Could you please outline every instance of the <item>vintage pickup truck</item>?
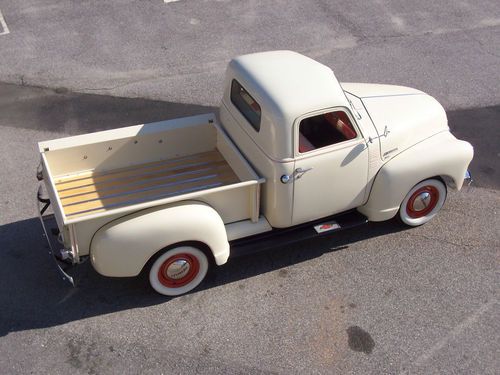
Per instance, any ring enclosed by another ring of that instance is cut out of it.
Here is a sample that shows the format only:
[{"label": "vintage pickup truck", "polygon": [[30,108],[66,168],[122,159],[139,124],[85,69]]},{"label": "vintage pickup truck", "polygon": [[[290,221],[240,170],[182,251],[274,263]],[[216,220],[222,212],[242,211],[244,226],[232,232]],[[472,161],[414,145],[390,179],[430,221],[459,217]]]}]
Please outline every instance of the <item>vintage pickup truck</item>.
[{"label": "vintage pickup truck", "polygon": [[[265,249],[271,246],[334,232],[370,221],[381,221],[396,217],[407,226],[418,226],[432,219],[444,204],[448,187],[459,189],[470,176],[467,170],[473,156],[473,147],[468,143],[457,139],[450,133],[444,109],[435,99],[416,89],[392,85],[339,83],[331,69],[303,55],[288,51],[272,51],[241,56],[232,60],[227,69],[219,119],[210,114],[141,125],[53,140],[39,143],[41,160],[38,177],[42,181],[37,196],[42,226],[50,245],[49,233],[57,235],[63,249],[50,251],[58,259],[75,265],[89,258],[96,271],[104,276],[129,277],[148,271],[151,286],[159,293],[172,296],[186,293],[200,284],[210,266],[226,264],[230,255]],[[57,226],[50,231],[46,229],[47,208],[51,204]],[[59,267],[64,279],[73,279]]]}]

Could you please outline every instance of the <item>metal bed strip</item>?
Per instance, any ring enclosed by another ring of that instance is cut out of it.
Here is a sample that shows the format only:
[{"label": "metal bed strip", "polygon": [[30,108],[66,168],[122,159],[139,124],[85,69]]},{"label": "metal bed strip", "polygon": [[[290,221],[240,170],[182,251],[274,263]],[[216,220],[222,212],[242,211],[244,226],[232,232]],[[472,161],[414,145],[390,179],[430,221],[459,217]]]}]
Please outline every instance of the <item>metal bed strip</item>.
[{"label": "metal bed strip", "polygon": [[[210,152],[202,153],[183,157],[163,160],[159,161],[142,164],[135,165],[127,167],[115,169],[107,171],[97,172],[92,173],[90,176],[73,179],[70,181],[78,181],[84,179],[95,177],[101,177],[114,174],[140,169],[157,167],[171,163],[175,162],[179,162],[188,159],[196,159],[216,154],[211,150]],[[55,179],[66,179],[71,177],[71,174],[64,176],[59,176],[53,178]],[[67,183],[69,181],[59,181],[55,184]]]},{"label": "metal bed strip", "polygon": [[212,174],[210,175],[204,176],[185,180],[168,183],[167,184],[155,185],[154,186],[125,192],[100,196],[97,198],[89,199],[67,204],[63,204],[63,207],[68,207],[86,203],[96,201],[107,199],[120,197],[149,191],[156,190],[187,183],[201,181],[217,177],[217,174]]},{"label": "metal bed strip", "polygon": [[95,211],[134,204],[136,204],[168,197],[197,191],[217,187],[223,184],[219,182],[220,183],[215,183],[186,189],[174,192],[161,194],[137,199],[124,202],[121,202],[81,211],[65,215],[68,217],[89,213]]},{"label": "metal bed strip", "polygon": [[[63,192],[75,189],[91,186],[96,186],[102,184],[104,184],[121,181],[135,178],[142,177],[159,173],[163,173],[197,166],[208,165],[215,162],[201,162],[203,163],[186,164],[166,169],[163,169],[156,171],[147,172],[139,174],[135,174],[121,177],[113,178],[98,182],[91,183],[63,189],[58,189],[58,192]],[[88,177],[85,179],[90,179],[94,177]],[[64,183],[74,182],[73,180]]]},{"label": "metal bed strip", "polygon": [[[204,168],[199,170],[184,172],[146,179],[145,180],[135,181],[127,183],[123,183],[119,185],[108,186],[81,193],[74,194],[61,197],[61,200],[99,192],[111,190],[124,189],[138,185],[146,184],[152,182],[166,180],[181,176],[201,174],[215,168]],[[94,184],[89,185],[94,187]]]}]

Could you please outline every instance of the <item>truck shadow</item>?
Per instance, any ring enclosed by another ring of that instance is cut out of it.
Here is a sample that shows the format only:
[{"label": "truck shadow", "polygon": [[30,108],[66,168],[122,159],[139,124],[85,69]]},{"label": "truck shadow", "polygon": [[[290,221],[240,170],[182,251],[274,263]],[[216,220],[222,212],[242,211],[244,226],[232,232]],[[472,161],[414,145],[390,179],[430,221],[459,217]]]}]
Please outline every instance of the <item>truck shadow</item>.
[{"label": "truck shadow", "polygon": [[66,136],[76,135],[122,127],[208,113],[217,111],[216,107],[161,101],[139,98],[123,98],[101,95],[76,93],[60,88],[54,90],[50,89],[8,84],[0,82],[0,124],[6,124],[11,127],[62,133]]},{"label": "truck shadow", "polygon": [[[0,287],[0,337],[12,332],[56,326],[73,321],[129,309],[167,303],[171,299],[157,294],[149,287],[146,273],[134,278],[107,278],[96,273],[89,262],[78,266],[69,271],[76,281],[75,289],[62,281],[48,254],[38,218],[33,218],[0,226],[0,239],[2,237]],[[333,237],[325,237],[263,252],[231,259],[227,265],[215,268],[207,277],[202,286],[193,292],[209,289],[296,264],[321,256],[326,253],[349,248],[350,244],[401,230],[396,224],[389,222],[366,225],[361,231],[356,229],[338,233]]]}]

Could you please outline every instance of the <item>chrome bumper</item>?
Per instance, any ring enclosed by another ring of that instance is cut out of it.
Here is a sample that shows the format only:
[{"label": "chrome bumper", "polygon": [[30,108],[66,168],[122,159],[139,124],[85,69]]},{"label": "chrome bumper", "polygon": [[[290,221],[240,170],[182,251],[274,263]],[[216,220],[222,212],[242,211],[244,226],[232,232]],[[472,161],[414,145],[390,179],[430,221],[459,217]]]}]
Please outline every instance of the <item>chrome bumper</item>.
[{"label": "chrome bumper", "polygon": [[50,205],[50,199],[42,197],[43,188],[41,183],[38,188],[36,199],[37,211],[38,216],[40,220],[43,230],[43,234],[47,242],[49,250],[48,252],[56,267],[63,280],[69,282],[72,286],[76,286],[75,285],[73,278],[65,272],[61,266],[60,261],[56,257],[53,248],[51,239],[48,234],[45,223],[45,221],[48,217],[48,215],[44,216],[44,214]]},{"label": "chrome bumper", "polygon": [[467,170],[465,173],[464,180],[464,184],[468,185],[466,186],[471,186],[471,185],[473,182],[474,181],[470,172],[470,171]]}]

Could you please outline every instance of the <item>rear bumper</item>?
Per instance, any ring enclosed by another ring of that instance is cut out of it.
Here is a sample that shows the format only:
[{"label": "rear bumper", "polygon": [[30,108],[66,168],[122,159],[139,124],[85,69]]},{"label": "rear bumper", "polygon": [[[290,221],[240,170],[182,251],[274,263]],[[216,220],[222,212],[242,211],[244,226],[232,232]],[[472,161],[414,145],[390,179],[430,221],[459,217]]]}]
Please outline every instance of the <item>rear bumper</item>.
[{"label": "rear bumper", "polygon": [[73,286],[75,286],[74,280],[71,276],[67,274],[63,268],[64,263],[56,258],[53,245],[50,237],[46,227],[46,221],[53,215],[44,215],[46,211],[50,205],[50,199],[43,197],[43,187],[40,183],[37,193],[36,198],[37,213],[43,230],[43,234],[47,242],[49,251],[48,252],[50,257],[54,263],[58,272],[64,281],[69,282]]}]

